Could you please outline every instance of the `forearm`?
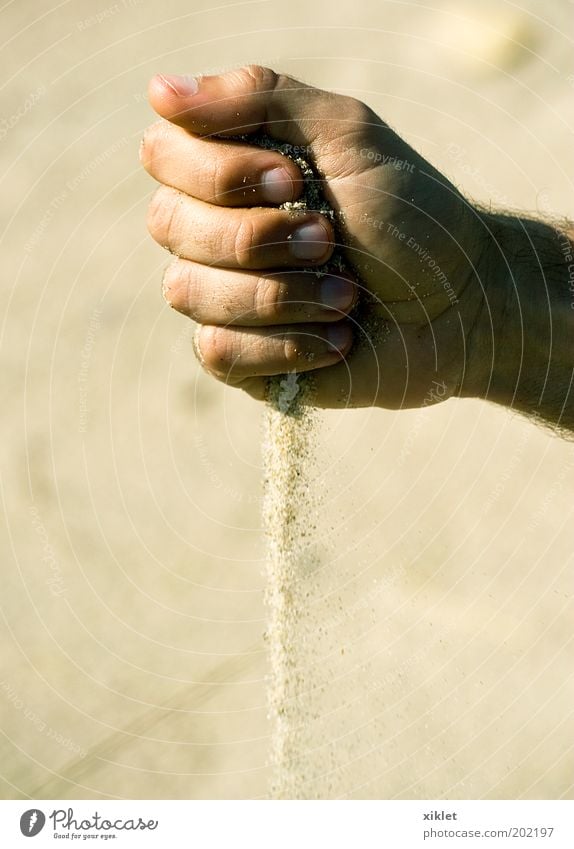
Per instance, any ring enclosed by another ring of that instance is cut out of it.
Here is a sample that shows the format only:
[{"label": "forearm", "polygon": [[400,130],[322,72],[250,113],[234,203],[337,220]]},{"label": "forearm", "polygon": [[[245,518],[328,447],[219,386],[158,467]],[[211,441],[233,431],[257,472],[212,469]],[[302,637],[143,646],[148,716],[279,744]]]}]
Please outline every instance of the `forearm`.
[{"label": "forearm", "polygon": [[462,389],[461,395],[474,395],[542,419],[549,424],[574,432],[574,235],[572,225],[547,223],[520,217],[488,214],[483,217],[489,246],[485,253],[483,279],[485,287],[484,305],[471,338],[474,380],[471,386]]}]

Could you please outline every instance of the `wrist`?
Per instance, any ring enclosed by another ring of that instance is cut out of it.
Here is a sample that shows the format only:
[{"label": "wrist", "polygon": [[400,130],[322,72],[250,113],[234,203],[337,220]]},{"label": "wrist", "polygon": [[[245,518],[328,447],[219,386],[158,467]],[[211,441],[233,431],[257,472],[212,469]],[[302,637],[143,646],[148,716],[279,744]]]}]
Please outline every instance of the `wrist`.
[{"label": "wrist", "polygon": [[574,246],[567,225],[559,226],[526,218],[487,213],[480,216],[486,240],[479,276],[483,291],[482,305],[469,340],[469,364],[473,380],[461,390],[461,395],[480,398],[559,422],[569,404],[569,390],[572,373],[572,328],[574,320]]},{"label": "wrist", "polygon": [[503,387],[510,379],[506,374],[517,357],[518,340],[509,320],[512,285],[512,280],[499,245],[507,240],[506,225],[494,215],[475,209],[474,214],[474,240],[477,246],[472,285],[467,287],[470,303],[465,320],[464,334],[465,338],[464,371],[457,393],[458,397],[494,400],[492,396],[505,394]]}]

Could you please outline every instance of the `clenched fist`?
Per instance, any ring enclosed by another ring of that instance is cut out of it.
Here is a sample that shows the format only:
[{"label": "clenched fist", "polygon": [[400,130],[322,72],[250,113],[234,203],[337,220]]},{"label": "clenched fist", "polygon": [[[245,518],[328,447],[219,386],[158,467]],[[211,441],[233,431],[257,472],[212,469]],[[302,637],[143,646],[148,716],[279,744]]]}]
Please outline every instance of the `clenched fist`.
[{"label": "clenched fist", "polygon": [[[479,394],[488,380],[489,363],[475,337],[478,324],[484,337],[492,321],[484,292],[494,250],[486,216],[364,104],[355,99],[319,90],[265,68],[254,66],[213,77],[157,76],[150,81],[149,100],[162,119],[146,131],[140,156],[146,169],[160,184],[149,209],[149,229],[154,238],[177,257],[165,273],[164,293],[168,303],[200,324],[195,346],[203,366],[211,375],[263,399],[267,376],[294,371],[313,371],[316,403],[322,407],[378,405],[393,408],[418,406],[460,394]],[[335,226],[315,209],[296,214],[279,206],[302,195],[303,175],[291,157],[248,143],[255,133],[263,133],[311,161],[321,183],[321,192],[335,212]],[[328,260],[336,246],[345,255],[345,273],[314,273]]]}]

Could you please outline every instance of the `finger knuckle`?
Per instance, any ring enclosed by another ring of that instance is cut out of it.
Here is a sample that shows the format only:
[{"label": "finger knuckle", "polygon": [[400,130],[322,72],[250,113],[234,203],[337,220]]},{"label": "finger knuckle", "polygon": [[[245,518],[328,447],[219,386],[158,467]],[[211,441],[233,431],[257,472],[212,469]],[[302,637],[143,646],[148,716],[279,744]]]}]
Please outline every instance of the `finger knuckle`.
[{"label": "finger knuckle", "polygon": [[177,303],[180,277],[179,274],[178,262],[176,261],[167,267],[164,272],[161,285],[163,299],[171,306],[177,307]]},{"label": "finger knuckle", "polygon": [[243,216],[236,233],[234,250],[236,263],[241,268],[249,268],[252,260],[252,253],[255,246],[255,231],[253,219],[248,216]]},{"label": "finger knuckle", "polygon": [[370,108],[363,102],[355,98],[349,97],[344,97],[345,102],[342,108],[342,113],[351,124],[356,125],[362,130],[367,129],[373,122],[374,114]]},{"label": "finger knuckle", "polygon": [[144,167],[149,171],[153,171],[155,165],[160,154],[159,148],[161,144],[159,134],[160,124],[154,123],[146,128],[143,134],[141,148],[141,157]]},{"label": "finger knuckle", "polygon": [[211,374],[223,379],[228,375],[233,363],[233,346],[230,333],[225,328],[217,326],[203,326],[198,336],[196,347],[196,351],[202,366]]},{"label": "finger knuckle", "polygon": [[286,285],[280,279],[273,277],[259,277],[254,288],[253,307],[253,312],[258,318],[274,322],[284,319],[288,310],[287,301],[288,290]]},{"label": "finger knuckle", "polygon": [[301,338],[293,334],[286,334],[283,338],[283,355],[286,365],[290,369],[295,369],[299,363],[302,354],[301,345]]},{"label": "finger knuckle", "polygon": [[174,308],[186,314],[194,320],[199,320],[201,312],[200,308],[201,294],[201,282],[195,269],[188,263],[183,260],[178,259],[169,265],[164,274],[162,285],[162,292],[165,300]]},{"label": "finger knuckle", "polygon": [[276,85],[277,79],[277,74],[270,68],[257,64],[250,64],[243,69],[245,75],[247,79],[251,84],[252,89],[256,92],[272,91]]},{"label": "finger knuckle", "polygon": [[161,186],[154,194],[149,204],[147,222],[148,229],[151,235],[162,245],[169,246],[173,243],[174,237],[174,230],[176,225],[178,202],[177,193],[167,187]]},{"label": "finger knuckle", "polygon": [[230,193],[234,188],[230,179],[228,164],[225,160],[218,160],[216,159],[213,164],[212,179],[212,183],[209,189],[213,194],[214,199],[224,203],[228,201]]}]

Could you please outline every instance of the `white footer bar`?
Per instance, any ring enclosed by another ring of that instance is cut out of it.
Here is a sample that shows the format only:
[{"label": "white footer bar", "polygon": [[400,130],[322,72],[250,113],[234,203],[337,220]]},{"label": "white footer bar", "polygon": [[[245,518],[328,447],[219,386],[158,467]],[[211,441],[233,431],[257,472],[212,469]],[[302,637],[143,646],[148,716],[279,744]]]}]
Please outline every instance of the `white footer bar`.
[{"label": "white footer bar", "polygon": [[0,846],[8,848],[23,846],[90,845],[119,847],[145,847],[215,849],[375,849],[415,849],[422,847],[447,849],[515,847],[519,849],[572,849],[574,845],[574,801],[193,801],[146,800],[142,801],[39,800],[33,801],[0,801]]}]

